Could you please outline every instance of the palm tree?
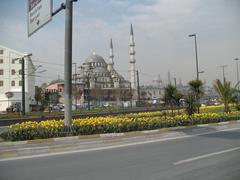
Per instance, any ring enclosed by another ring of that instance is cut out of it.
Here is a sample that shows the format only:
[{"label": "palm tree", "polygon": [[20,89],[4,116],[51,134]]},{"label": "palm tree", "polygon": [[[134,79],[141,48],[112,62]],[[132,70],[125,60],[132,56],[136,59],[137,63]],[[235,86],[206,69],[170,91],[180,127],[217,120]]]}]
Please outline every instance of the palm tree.
[{"label": "palm tree", "polygon": [[176,87],[170,84],[168,86],[164,88],[164,98],[166,103],[170,105],[172,112],[172,116],[173,114],[173,109],[175,102],[175,96],[177,92],[177,91]]},{"label": "palm tree", "polygon": [[197,102],[194,94],[192,93],[188,93],[185,97],[186,109],[186,113],[190,116],[196,112],[197,110]]},{"label": "palm tree", "polygon": [[200,110],[200,97],[204,94],[203,83],[201,80],[193,80],[188,83],[188,84],[190,88],[190,91],[195,97],[197,105],[197,111],[199,114]]},{"label": "palm tree", "polygon": [[235,89],[231,87],[231,85],[230,81],[225,81],[222,83],[218,78],[215,82],[214,80],[214,85],[213,83],[214,88],[218,94],[222,103],[224,104],[224,110],[225,112],[229,112],[230,111],[229,104],[230,103],[232,102],[233,94],[234,96]]},{"label": "palm tree", "polygon": [[179,115],[179,111],[181,104],[180,100],[183,98],[183,94],[177,90],[174,96],[174,100],[176,105],[178,109],[178,113]]}]

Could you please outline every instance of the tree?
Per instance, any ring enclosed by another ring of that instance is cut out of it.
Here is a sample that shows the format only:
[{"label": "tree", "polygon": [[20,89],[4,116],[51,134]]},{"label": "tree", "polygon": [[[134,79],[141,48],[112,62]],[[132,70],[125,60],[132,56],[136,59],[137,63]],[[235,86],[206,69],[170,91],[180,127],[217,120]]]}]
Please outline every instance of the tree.
[{"label": "tree", "polygon": [[200,110],[200,99],[201,97],[204,93],[203,82],[200,80],[193,80],[188,83],[190,90],[190,94],[191,92],[194,97],[196,101],[197,107],[197,111],[199,114]]},{"label": "tree", "polygon": [[214,85],[213,83],[214,88],[218,94],[221,102],[224,104],[224,110],[225,112],[229,112],[230,111],[229,104],[230,103],[232,102],[234,93],[235,92],[235,88],[232,88],[231,85],[230,81],[226,81],[226,80],[222,83],[218,78],[215,82],[214,80]]},{"label": "tree", "polygon": [[175,97],[177,93],[177,91],[176,87],[170,84],[168,86],[164,88],[164,99],[166,103],[166,104],[170,105],[170,107],[172,111],[172,116],[173,114],[173,110],[175,102]]},{"label": "tree", "polygon": [[41,87],[36,86],[35,89],[35,99],[38,106],[39,102],[41,102],[42,96],[43,91]]},{"label": "tree", "polygon": [[83,91],[77,87],[75,86],[73,86],[72,89],[72,93],[74,100],[75,102],[75,100],[79,101],[79,98],[80,100],[83,93]]},{"label": "tree", "polygon": [[189,116],[195,113],[196,113],[197,109],[197,104],[198,106],[195,95],[192,93],[190,93],[185,96],[186,112]]},{"label": "tree", "polygon": [[183,94],[181,92],[177,91],[174,96],[175,103],[178,108],[178,113],[179,115],[179,111],[181,104],[180,100],[183,98]]}]

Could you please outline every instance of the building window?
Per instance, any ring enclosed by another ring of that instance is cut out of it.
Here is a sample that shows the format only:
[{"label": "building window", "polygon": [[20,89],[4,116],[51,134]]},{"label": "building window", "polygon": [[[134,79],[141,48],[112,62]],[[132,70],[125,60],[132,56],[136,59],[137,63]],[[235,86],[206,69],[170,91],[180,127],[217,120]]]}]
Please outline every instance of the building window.
[{"label": "building window", "polygon": [[20,76],[22,74],[22,70],[20,68],[19,73]]},{"label": "building window", "polygon": [[13,68],[11,71],[11,75],[15,75],[16,72]]},{"label": "building window", "polygon": [[3,86],[3,81],[0,81],[0,86]]},{"label": "building window", "polygon": [[22,86],[22,81],[19,81],[19,86]]},{"label": "building window", "polygon": [[19,59],[19,64],[23,63],[22,62],[22,59]]},{"label": "building window", "polygon": [[4,52],[4,50],[2,49],[0,49],[0,54],[3,54]]},{"label": "building window", "polygon": [[3,69],[0,69],[0,75],[3,75],[4,74]]},{"label": "building window", "polygon": [[4,63],[3,62],[3,59],[0,59],[0,64]]},{"label": "building window", "polygon": [[13,58],[12,60],[12,64],[15,64],[15,60]]},{"label": "building window", "polygon": [[11,81],[11,86],[15,86],[15,81]]}]

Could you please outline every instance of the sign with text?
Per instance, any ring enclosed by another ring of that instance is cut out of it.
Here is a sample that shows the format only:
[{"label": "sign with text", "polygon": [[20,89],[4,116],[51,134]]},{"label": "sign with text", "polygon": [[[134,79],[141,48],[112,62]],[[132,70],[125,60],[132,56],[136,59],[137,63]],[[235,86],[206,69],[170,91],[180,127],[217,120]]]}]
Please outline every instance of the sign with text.
[{"label": "sign with text", "polygon": [[47,23],[52,19],[52,0],[28,0],[28,36],[30,36],[39,29]]}]

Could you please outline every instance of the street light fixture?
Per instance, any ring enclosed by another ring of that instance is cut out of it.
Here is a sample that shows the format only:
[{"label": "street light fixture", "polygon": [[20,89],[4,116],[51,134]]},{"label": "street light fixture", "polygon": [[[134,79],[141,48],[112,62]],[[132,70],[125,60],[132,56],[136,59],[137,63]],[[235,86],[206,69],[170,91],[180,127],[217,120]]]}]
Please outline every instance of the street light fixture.
[{"label": "street light fixture", "polygon": [[196,68],[197,80],[199,80],[199,73],[200,73],[198,69],[198,58],[197,49],[197,45],[196,34],[190,34],[189,37],[194,37],[195,43],[195,47],[196,61]]},{"label": "street light fixture", "polygon": [[[239,58],[235,58],[234,60],[236,61],[237,71],[237,84],[239,81],[239,71],[238,64]],[[238,85],[238,87],[239,87],[239,86]]]}]

